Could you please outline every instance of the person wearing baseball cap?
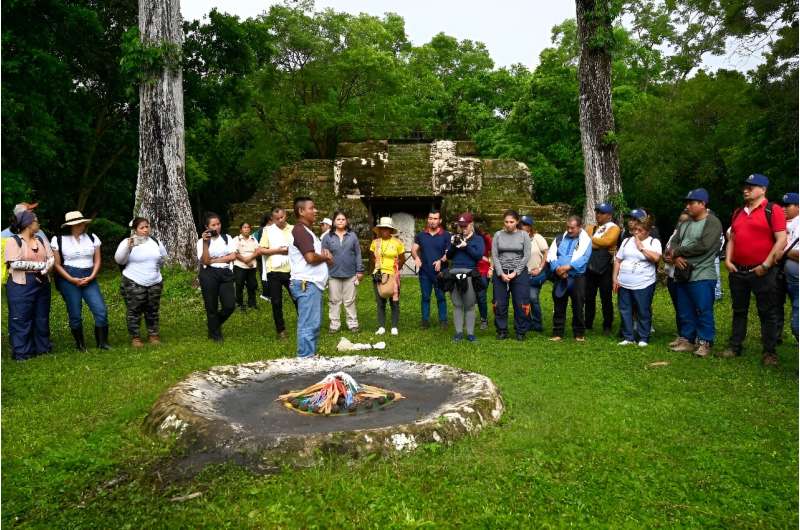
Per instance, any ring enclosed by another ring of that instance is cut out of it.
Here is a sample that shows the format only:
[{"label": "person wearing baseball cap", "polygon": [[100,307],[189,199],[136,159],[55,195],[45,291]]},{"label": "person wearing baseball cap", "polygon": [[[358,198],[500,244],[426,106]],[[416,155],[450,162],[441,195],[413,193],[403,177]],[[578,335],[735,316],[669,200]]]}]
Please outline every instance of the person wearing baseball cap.
[{"label": "person wearing baseball cap", "polygon": [[596,205],[595,210],[596,224],[590,224],[586,226],[586,232],[592,239],[592,253],[587,268],[586,275],[585,306],[584,317],[586,329],[592,330],[596,312],[596,298],[599,290],[600,296],[603,320],[602,325],[604,334],[609,334],[613,323],[614,313],[612,286],[613,260],[621,230],[613,219],[614,209],[610,203],[604,202]]},{"label": "person wearing baseball cap", "polygon": [[[38,202],[31,203],[23,202],[15,205],[13,211],[13,215],[15,216],[24,211],[32,212],[36,209],[39,204]],[[0,231],[0,238],[4,239],[12,236],[13,232],[10,226]],[[42,239],[47,239],[47,236],[43,230],[39,229],[36,234],[36,236]]]},{"label": "person wearing baseball cap", "polygon": [[454,306],[453,317],[455,332],[453,339],[457,342],[462,340],[466,329],[466,339],[470,342],[476,342],[475,331],[477,288],[483,287],[477,267],[484,254],[484,239],[474,232],[473,214],[466,212],[459,215],[457,222],[459,232],[451,237],[450,245],[446,254],[450,267],[447,273],[447,278],[455,284],[451,292],[451,298]]},{"label": "person wearing baseball cap", "polygon": [[778,364],[776,349],[778,337],[777,332],[776,290],[777,260],[786,247],[786,217],[784,211],[766,198],[766,191],[769,185],[768,177],[760,174],[751,174],[742,182],[744,206],[735,210],[732,215],[729,241],[726,253],[725,265],[729,272],[729,283],[732,307],[732,328],[728,348],[718,353],[720,357],[729,358],[741,355],[747,332],[747,323],[751,294],[755,296],[758,314],[761,325],[762,363],[767,366],[774,366]]},{"label": "person wearing baseball cap", "polygon": [[321,238],[330,231],[331,227],[332,227],[333,223],[332,219],[328,217],[325,217],[320,223],[321,230],[320,237]]},{"label": "person wearing baseball cap", "polygon": [[543,331],[542,311],[540,301],[540,290],[549,275],[549,269],[547,265],[546,256],[549,247],[544,237],[539,234],[536,229],[533,217],[529,215],[523,215],[520,220],[520,225],[523,231],[527,233],[530,239],[531,247],[531,255],[528,261],[528,265],[530,292],[529,297],[531,306],[530,319],[530,329],[539,332]]},{"label": "person wearing baseball cap", "polygon": [[[792,310],[791,319],[791,331],[797,341],[798,337],[798,244],[798,237],[800,237],[800,218],[798,214],[798,193],[791,192],[783,195],[781,202],[787,221],[787,234],[786,245],[778,262],[779,279],[777,286],[778,300],[776,306],[778,313],[777,317],[778,323],[778,342],[782,339],[785,319],[784,303],[787,296],[790,298]],[[780,281],[780,272],[785,276],[785,281]]]},{"label": "person wearing baseball cap", "polygon": [[670,240],[669,248],[664,258],[667,263],[673,266],[679,325],[679,338],[670,344],[671,350],[679,352],[692,352],[699,357],[706,357],[710,354],[716,332],[714,317],[714,292],[716,281],[714,262],[719,249],[719,243],[722,230],[721,221],[708,210],[709,194],[705,189],[699,188],[690,191],[685,197],[684,202],[689,219],[679,225],[677,232]]}]

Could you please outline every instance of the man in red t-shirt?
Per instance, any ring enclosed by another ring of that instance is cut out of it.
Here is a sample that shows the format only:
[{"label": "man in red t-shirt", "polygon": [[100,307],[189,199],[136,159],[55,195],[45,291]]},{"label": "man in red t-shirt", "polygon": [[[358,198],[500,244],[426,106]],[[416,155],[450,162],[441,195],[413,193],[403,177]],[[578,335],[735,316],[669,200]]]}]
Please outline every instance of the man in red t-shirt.
[{"label": "man in red t-shirt", "polygon": [[731,223],[731,234],[727,249],[725,264],[730,273],[729,280],[732,304],[732,330],[728,349],[718,353],[719,357],[734,357],[742,354],[742,345],[746,336],[748,313],[751,293],[755,295],[758,314],[760,320],[763,351],[762,363],[766,365],[777,365],[776,345],[777,341],[777,314],[775,308],[776,271],[774,267],[776,258],[785,246],[786,234],[786,221],[784,212],[779,206],[769,203],[765,195],[769,182],[766,176],[759,174],[752,174],[743,183],[744,207],[734,211]]}]

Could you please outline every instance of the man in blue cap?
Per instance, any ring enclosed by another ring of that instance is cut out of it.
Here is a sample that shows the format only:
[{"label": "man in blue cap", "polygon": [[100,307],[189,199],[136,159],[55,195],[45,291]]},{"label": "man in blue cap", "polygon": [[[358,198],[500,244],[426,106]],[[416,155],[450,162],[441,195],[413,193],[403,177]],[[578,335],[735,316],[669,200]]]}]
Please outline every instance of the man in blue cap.
[{"label": "man in blue cap", "polygon": [[[798,206],[798,193],[785,193],[781,201],[787,221],[787,234],[786,245],[778,262],[779,281],[776,286],[778,296],[778,300],[776,305],[778,313],[778,341],[780,342],[783,335],[785,316],[784,304],[787,294],[790,299],[792,308],[791,321],[791,329],[796,341],[798,337],[798,244],[798,238],[800,234],[800,220]],[[786,279],[780,282],[781,272]]]},{"label": "man in blue cap", "polygon": [[609,334],[613,323],[614,308],[613,303],[613,286],[612,277],[614,256],[620,234],[620,229],[613,219],[613,207],[606,201],[595,206],[596,224],[586,226],[586,232],[592,239],[592,252],[586,272],[585,307],[585,325],[587,330],[592,330],[596,311],[596,298],[599,289],[600,295],[603,319],[602,325],[604,334]]},{"label": "man in blue cap", "polygon": [[710,354],[716,331],[714,317],[714,289],[716,282],[716,273],[714,264],[719,248],[719,240],[722,233],[721,221],[708,211],[709,195],[705,189],[699,188],[690,191],[685,198],[686,211],[690,219],[679,225],[664,256],[665,261],[675,267],[674,281],[679,325],[679,338],[670,344],[671,350],[679,352],[693,352],[695,356],[706,357]]},{"label": "man in blue cap", "polygon": [[762,363],[767,366],[774,366],[778,364],[776,349],[777,341],[777,313],[775,309],[776,262],[786,246],[786,227],[785,214],[781,208],[767,200],[766,193],[769,181],[765,175],[753,174],[744,180],[742,189],[745,206],[733,211],[730,232],[730,239],[727,247],[725,265],[729,272],[729,284],[732,306],[732,328],[728,349],[718,353],[719,357],[729,358],[741,355],[744,340],[747,333],[747,323],[751,294],[755,295],[758,314],[761,326],[762,351]]}]

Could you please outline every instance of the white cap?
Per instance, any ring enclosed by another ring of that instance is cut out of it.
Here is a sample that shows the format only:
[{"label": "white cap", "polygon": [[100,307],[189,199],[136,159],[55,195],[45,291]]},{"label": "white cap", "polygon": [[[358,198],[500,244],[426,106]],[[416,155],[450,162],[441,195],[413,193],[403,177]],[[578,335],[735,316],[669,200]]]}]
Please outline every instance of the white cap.
[{"label": "white cap", "polygon": [[332,225],[333,223],[331,219],[326,217],[326,218],[323,219],[320,224],[325,224]]}]

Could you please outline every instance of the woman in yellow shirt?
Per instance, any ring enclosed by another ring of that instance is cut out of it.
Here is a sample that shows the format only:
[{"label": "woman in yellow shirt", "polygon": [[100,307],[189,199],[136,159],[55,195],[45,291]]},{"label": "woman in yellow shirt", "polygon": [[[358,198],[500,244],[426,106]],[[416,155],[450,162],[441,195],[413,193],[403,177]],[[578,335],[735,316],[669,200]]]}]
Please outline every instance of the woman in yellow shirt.
[{"label": "woman in yellow shirt", "polygon": [[385,333],[386,309],[386,301],[389,300],[391,311],[391,335],[398,335],[399,310],[399,293],[400,283],[399,272],[405,261],[405,249],[402,241],[394,236],[397,231],[393,226],[391,217],[381,217],[373,231],[379,237],[371,242],[370,249],[372,256],[371,261],[373,265],[373,283],[377,308],[377,316],[379,327],[375,335],[381,335]]}]

